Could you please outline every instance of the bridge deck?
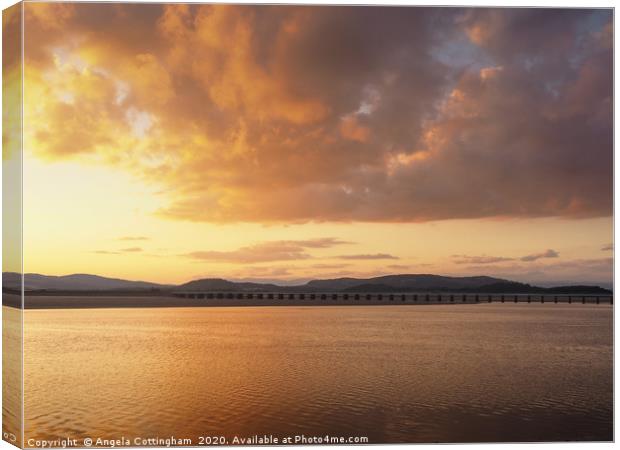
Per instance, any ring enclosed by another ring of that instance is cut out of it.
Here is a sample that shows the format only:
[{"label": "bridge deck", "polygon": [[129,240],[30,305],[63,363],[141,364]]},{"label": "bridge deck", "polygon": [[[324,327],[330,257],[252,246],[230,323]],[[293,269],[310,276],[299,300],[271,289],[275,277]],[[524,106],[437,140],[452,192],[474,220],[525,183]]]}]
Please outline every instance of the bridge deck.
[{"label": "bridge deck", "polygon": [[189,291],[187,292],[174,292],[175,297],[209,301],[230,300],[269,301],[286,303],[293,302],[297,304],[311,303],[362,304],[434,304],[457,303],[465,304],[488,303],[548,303],[613,304],[613,295],[567,294],[499,294],[445,293],[354,293],[332,292],[234,292],[212,291]]}]

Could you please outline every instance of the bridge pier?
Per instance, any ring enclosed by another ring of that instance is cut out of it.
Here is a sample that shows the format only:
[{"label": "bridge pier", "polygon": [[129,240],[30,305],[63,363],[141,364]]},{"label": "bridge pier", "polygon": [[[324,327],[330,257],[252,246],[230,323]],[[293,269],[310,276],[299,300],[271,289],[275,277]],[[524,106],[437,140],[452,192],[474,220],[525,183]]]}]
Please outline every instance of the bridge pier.
[{"label": "bridge pier", "polygon": [[453,304],[460,301],[464,304],[485,302],[492,303],[496,301],[503,303],[511,301],[517,303],[527,301],[527,303],[537,302],[543,303],[565,303],[572,304],[574,300],[582,304],[606,304],[613,305],[613,295],[594,295],[581,294],[577,295],[555,294],[551,295],[541,294],[481,294],[427,293],[423,294],[373,293],[364,292],[358,293],[330,292],[247,292],[240,291],[203,292],[173,292],[169,294],[174,297],[195,300],[207,300],[206,305],[211,300],[242,300],[283,301],[287,300],[291,302],[309,300],[313,301],[318,300],[348,303],[352,300],[366,304],[380,304],[384,301],[389,304],[398,301],[409,304],[421,302],[436,304],[449,303]]}]

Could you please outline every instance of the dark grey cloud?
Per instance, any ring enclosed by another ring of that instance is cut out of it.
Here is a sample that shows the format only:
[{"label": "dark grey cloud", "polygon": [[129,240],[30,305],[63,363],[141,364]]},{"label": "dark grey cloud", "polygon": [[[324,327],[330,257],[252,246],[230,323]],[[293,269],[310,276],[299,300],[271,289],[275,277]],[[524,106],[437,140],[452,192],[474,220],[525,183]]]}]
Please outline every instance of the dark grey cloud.
[{"label": "dark grey cloud", "polygon": [[491,264],[508,261],[513,261],[514,258],[503,257],[491,256],[479,256],[457,255],[453,255],[455,264]]},{"label": "dark grey cloud", "polygon": [[521,261],[528,262],[534,261],[545,258],[558,258],[560,254],[556,251],[552,249],[549,249],[545,251],[540,253],[539,253],[527,255],[520,258]]},{"label": "dark grey cloud", "polygon": [[[482,256],[460,255],[453,255],[455,265],[456,264],[481,265],[488,264],[492,264],[515,261],[517,258],[510,257],[481,255]],[[547,251],[527,255],[518,258],[520,261],[527,262],[531,262],[546,258],[555,258],[559,257],[559,253],[552,249],[545,250]]]}]

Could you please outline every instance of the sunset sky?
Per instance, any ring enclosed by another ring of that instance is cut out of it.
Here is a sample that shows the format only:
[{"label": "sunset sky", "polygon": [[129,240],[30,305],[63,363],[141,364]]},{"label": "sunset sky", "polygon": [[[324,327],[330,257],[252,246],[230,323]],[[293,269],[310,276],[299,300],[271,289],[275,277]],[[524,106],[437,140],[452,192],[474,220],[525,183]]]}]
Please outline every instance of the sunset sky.
[{"label": "sunset sky", "polygon": [[342,7],[25,3],[24,170],[24,271],[55,275],[82,273],[174,283],[201,277],[294,281],[347,276],[365,277],[393,273],[431,273],[449,275],[491,275],[540,284],[571,283],[612,283],[612,10]]}]

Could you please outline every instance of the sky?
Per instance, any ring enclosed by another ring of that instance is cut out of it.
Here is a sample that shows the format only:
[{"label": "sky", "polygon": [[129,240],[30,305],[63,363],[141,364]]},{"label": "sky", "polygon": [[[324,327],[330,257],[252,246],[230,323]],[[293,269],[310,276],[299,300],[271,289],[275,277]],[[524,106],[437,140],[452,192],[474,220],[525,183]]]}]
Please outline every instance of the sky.
[{"label": "sky", "polygon": [[206,5],[158,4],[24,3],[24,270],[52,275],[84,273],[170,283],[205,277],[297,283],[313,278],[364,277],[395,273],[430,273],[461,276],[487,275],[544,285],[611,282],[613,249],[612,10]]}]

